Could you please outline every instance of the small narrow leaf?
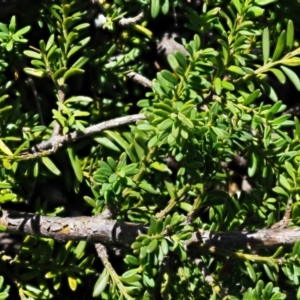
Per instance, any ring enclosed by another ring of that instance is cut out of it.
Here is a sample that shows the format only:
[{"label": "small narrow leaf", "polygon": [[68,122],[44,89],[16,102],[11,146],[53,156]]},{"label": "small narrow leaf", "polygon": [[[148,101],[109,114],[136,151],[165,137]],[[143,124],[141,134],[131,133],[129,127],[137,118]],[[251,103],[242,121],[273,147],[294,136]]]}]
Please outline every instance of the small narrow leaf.
[{"label": "small narrow leaf", "polygon": [[295,72],[288,68],[284,66],[280,66],[280,67],[286,75],[291,81],[294,85],[299,92],[300,90],[300,81],[298,76]]},{"label": "small narrow leaf", "polygon": [[220,95],[222,91],[222,83],[220,78],[218,77],[217,76],[214,80],[214,85],[215,91],[217,95]]},{"label": "small narrow leaf", "polygon": [[5,154],[9,156],[13,156],[13,153],[12,152],[0,138],[0,150]]},{"label": "small narrow leaf", "polygon": [[237,10],[239,15],[241,15],[241,8],[242,10],[241,4],[239,0],[232,0],[232,2]]},{"label": "small narrow leaf", "polygon": [[300,58],[298,57],[292,57],[294,58],[285,59],[281,61],[282,63],[283,64],[289,66],[299,66],[300,64]]},{"label": "small narrow leaf", "polygon": [[68,282],[69,286],[72,291],[76,291],[77,287],[77,282],[76,277],[72,276],[68,276]]},{"label": "small narrow leaf", "polygon": [[291,187],[289,183],[285,177],[281,174],[279,176],[279,182],[283,188],[284,187],[287,191],[290,191],[291,189]]},{"label": "small narrow leaf", "polygon": [[61,172],[50,159],[51,158],[44,156],[46,157],[42,157],[41,159],[44,165],[53,173],[58,176],[62,173]]},{"label": "small narrow leaf", "polygon": [[234,65],[231,66],[227,69],[231,72],[235,73],[239,75],[245,75],[246,73],[242,68]]},{"label": "small narrow leaf", "polygon": [[280,35],[277,42],[274,53],[272,59],[272,61],[275,61],[279,59],[283,52],[285,48],[286,40],[286,32],[287,31],[283,30]]},{"label": "small narrow leaf", "polygon": [[48,75],[46,71],[41,69],[25,68],[24,67],[24,72],[30,75],[40,78],[47,77]]},{"label": "small narrow leaf", "polygon": [[158,16],[160,9],[160,0],[151,0],[151,14],[152,18],[156,18]]},{"label": "small narrow leaf", "polygon": [[290,20],[289,19],[287,26],[286,44],[287,51],[291,51],[293,47],[294,43],[294,25],[292,21]]},{"label": "small narrow leaf", "polygon": [[162,13],[165,15],[169,12],[169,9],[170,5],[169,0],[163,0],[163,4],[161,6]]},{"label": "small narrow leaf", "polygon": [[286,77],[282,71],[278,69],[272,68],[268,70],[271,71],[277,78],[280,83],[284,84],[286,81]]},{"label": "small narrow leaf", "polygon": [[262,44],[263,58],[264,64],[266,64],[269,58],[270,50],[270,41],[269,30],[267,26],[263,31],[262,38]]},{"label": "small narrow leaf", "polygon": [[251,159],[250,166],[248,168],[248,173],[249,177],[253,177],[255,174],[257,169],[258,161],[256,156],[254,152],[252,152],[251,155]]},{"label": "small narrow leaf", "polygon": [[93,291],[93,297],[98,297],[103,292],[107,285],[110,277],[108,272],[107,271],[105,267],[104,270],[96,282]]},{"label": "small narrow leaf", "polygon": [[257,89],[246,98],[243,104],[245,105],[249,105],[250,104],[255,100],[258,99],[256,98],[260,95],[260,91],[261,90]]},{"label": "small narrow leaf", "polygon": [[74,150],[75,149],[71,146],[70,145],[67,149],[69,158],[74,172],[76,177],[79,182],[82,182],[83,180],[83,173],[81,168],[80,161]]},{"label": "small narrow leaf", "polygon": [[41,53],[36,52],[31,50],[25,50],[23,53],[27,56],[31,58],[38,59],[38,60],[42,59],[42,57]]}]

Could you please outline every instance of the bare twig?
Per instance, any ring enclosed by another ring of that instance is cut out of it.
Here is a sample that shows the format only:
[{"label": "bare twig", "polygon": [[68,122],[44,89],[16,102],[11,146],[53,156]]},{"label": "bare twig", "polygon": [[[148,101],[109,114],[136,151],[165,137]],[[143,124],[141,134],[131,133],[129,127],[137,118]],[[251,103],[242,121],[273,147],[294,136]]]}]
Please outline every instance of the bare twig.
[{"label": "bare twig", "polygon": [[119,25],[123,26],[127,26],[130,25],[135,24],[143,19],[144,15],[142,11],[141,13],[134,17],[128,18],[121,18],[119,21]]},{"label": "bare twig", "polygon": [[150,80],[143,76],[135,72],[131,71],[132,72],[127,73],[127,76],[136,82],[144,86],[144,87],[151,88],[152,86],[152,82]]},{"label": "bare twig", "polygon": [[62,147],[62,145],[68,142],[75,141],[85,137],[93,135],[107,129],[135,122],[139,120],[142,120],[146,118],[144,114],[138,114],[134,115],[126,116],[106,121],[100,123],[86,128],[85,132],[80,131],[76,131],[66,135],[62,136],[53,136],[48,140],[40,143],[32,147],[31,149],[32,153],[39,152],[46,150],[53,149],[55,145],[56,147],[54,151],[58,148]]}]

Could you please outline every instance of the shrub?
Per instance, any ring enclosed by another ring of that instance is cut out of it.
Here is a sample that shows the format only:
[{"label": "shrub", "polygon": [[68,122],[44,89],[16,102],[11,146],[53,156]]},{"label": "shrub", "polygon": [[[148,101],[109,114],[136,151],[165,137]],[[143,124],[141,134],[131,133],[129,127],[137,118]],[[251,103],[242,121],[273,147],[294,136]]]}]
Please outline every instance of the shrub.
[{"label": "shrub", "polygon": [[[300,125],[293,99],[298,99],[300,88],[299,71],[298,2],[293,0],[287,4],[274,0],[194,1],[106,1],[48,0],[38,4],[34,1],[3,3],[0,27],[0,157],[1,161],[0,190],[2,243],[0,278],[0,298],[43,299],[67,298],[136,299],[299,299],[299,235],[300,197],[298,185],[300,180],[299,157]],[[14,234],[23,234],[21,242]]]}]

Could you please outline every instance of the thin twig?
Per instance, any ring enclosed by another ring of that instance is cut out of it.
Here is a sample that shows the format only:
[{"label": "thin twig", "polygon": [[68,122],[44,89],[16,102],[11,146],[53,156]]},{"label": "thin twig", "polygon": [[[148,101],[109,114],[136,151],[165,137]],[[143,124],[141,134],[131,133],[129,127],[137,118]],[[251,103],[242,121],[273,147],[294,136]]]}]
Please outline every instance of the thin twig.
[{"label": "thin twig", "polygon": [[143,19],[144,15],[142,11],[141,13],[134,17],[125,18],[121,18],[119,21],[119,25],[123,26],[127,26],[130,25],[135,24]]},{"label": "thin twig", "polygon": [[[65,100],[65,87],[61,85],[56,84],[58,98],[59,102],[63,104]],[[54,124],[54,130],[53,128],[52,138],[56,137],[54,136],[59,136],[61,127],[59,122],[57,119]],[[60,111],[62,110],[60,106],[58,106],[58,112],[62,112]],[[56,145],[53,145],[53,149],[56,150]]]},{"label": "thin twig", "polygon": [[222,297],[222,299],[226,296],[226,292],[224,291],[220,285],[218,285],[212,276],[202,260],[198,258],[197,258],[194,260],[196,264],[201,272],[206,282],[212,287],[213,291],[221,297]]},{"label": "thin twig", "polygon": [[107,129],[135,122],[139,120],[143,120],[146,118],[144,114],[135,114],[137,115],[132,115],[121,117],[114,119],[106,121],[100,123],[86,128],[84,132],[80,131],[76,131],[66,135],[62,136],[53,136],[48,140],[40,143],[32,147],[31,150],[34,153],[39,152],[50,149],[54,149],[54,152],[59,148],[63,146],[65,143],[78,140],[95,134]]},{"label": "thin twig", "polygon": [[283,228],[288,226],[289,221],[291,217],[291,213],[292,205],[293,203],[291,198],[289,198],[287,202],[286,209],[285,213],[282,219],[278,222],[272,225],[271,228]]},{"label": "thin twig", "polygon": [[131,71],[132,72],[127,73],[127,76],[136,82],[144,86],[144,87],[151,88],[152,86],[152,82],[150,80],[143,76],[135,72]]},{"label": "thin twig", "polygon": [[97,253],[101,260],[104,266],[109,274],[111,278],[116,284],[116,285],[119,290],[121,295],[127,300],[133,300],[133,298],[129,295],[128,294],[125,287],[119,278],[118,274],[115,271],[113,267],[109,261],[106,247],[102,244],[101,243],[97,243],[96,245],[95,243],[95,248],[97,252]]}]

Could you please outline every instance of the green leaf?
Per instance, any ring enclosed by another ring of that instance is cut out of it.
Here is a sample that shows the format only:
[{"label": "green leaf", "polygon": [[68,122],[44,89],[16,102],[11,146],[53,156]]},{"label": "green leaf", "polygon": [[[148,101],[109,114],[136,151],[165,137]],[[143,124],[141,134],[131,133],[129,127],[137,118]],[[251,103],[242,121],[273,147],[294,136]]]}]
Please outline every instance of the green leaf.
[{"label": "green leaf", "polygon": [[9,148],[1,139],[0,137],[0,150],[5,154],[9,156],[13,156],[13,154],[11,150]]},{"label": "green leaf", "polygon": [[152,18],[156,18],[158,16],[160,9],[160,0],[151,0],[151,14]]},{"label": "green leaf", "polygon": [[73,46],[69,52],[68,51],[67,58],[69,58],[83,47],[87,45],[86,44],[90,41],[90,37],[88,37],[84,39],[79,42],[77,42],[75,46]]},{"label": "green leaf", "polygon": [[5,47],[8,52],[10,52],[13,48],[13,44],[14,46],[13,41],[14,40],[10,40],[6,45]]},{"label": "green leaf", "polygon": [[259,97],[261,93],[259,89],[257,89],[246,98],[243,104],[245,105],[249,105],[250,104],[258,98],[256,97]]},{"label": "green leaf", "polygon": [[253,282],[256,282],[256,274],[251,264],[247,261],[245,261],[245,263],[249,276]]},{"label": "green leaf", "polygon": [[194,48],[195,52],[199,51],[200,49],[201,41],[199,35],[195,34],[194,37],[193,41],[194,43]]},{"label": "green leaf", "polygon": [[88,196],[84,196],[83,198],[91,207],[96,208],[98,207],[95,200]]},{"label": "green leaf", "polygon": [[139,187],[140,188],[152,194],[159,194],[160,192],[159,188],[155,188],[149,183],[145,181],[143,181],[138,185]]},{"label": "green leaf", "polygon": [[64,82],[70,77],[74,76],[75,75],[83,74],[84,72],[84,70],[83,69],[73,68],[68,70],[64,73],[63,77],[64,81]]},{"label": "green leaf", "polygon": [[169,246],[167,241],[164,239],[161,240],[161,245],[162,251],[165,256],[168,255],[169,250]]},{"label": "green leaf", "polygon": [[292,178],[295,183],[296,181],[296,174],[295,176],[296,171],[293,167],[291,163],[287,161],[285,161],[285,168],[290,177]]},{"label": "green leaf", "polygon": [[184,69],[186,69],[188,64],[186,57],[181,51],[176,50],[175,52],[175,56],[180,66]]},{"label": "green leaf", "polygon": [[224,130],[220,128],[213,126],[211,128],[218,137],[222,139],[228,139],[230,137],[228,133]]},{"label": "green leaf", "polygon": [[148,236],[150,236],[156,234],[157,228],[157,222],[154,216],[151,216],[150,221],[150,225],[148,229],[148,233],[147,231]]},{"label": "green leaf", "polygon": [[272,68],[268,70],[271,71],[277,78],[280,83],[284,84],[286,81],[286,77],[282,71],[278,69]]},{"label": "green leaf", "polygon": [[283,52],[285,48],[286,40],[286,32],[287,31],[283,30],[280,35],[277,42],[272,59],[272,61],[275,61],[279,59]]},{"label": "green leaf", "polygon": [[161,73],[162,76],[167,80],[174,85],[177,85],[178,84],[178,80],[177,79],[170,71],[166,70],[162,70]]},{"label": "green leaf", "polygon": [[261,6],[263,6],[279,1],[277,0],[255,0],[254,3]]},{"label": "green leaf", "polygon": [[289,183],[285,177],[284,175],[280,174],[279,177],[279,182],[283,188],[284,187],[287,191],[290,191],[291,189],[291,187]]},{"label": "green leaf", "polygon": [[169,54],[167,58],[167,59],[169,63],[169,64],[174,71],[179,67],[179,64],[175,56],[171,54]]},{"label": "green leaf", "polygon": [[284,66],[280,66],[280,67],[286,75],[291,81],[294,85],[299,92],[300,90],[300,81],[298,76],[295,72],[288,68]]},{"label": "green leaf", "polygon": [[45,157],[41,157],[41,159],[44,165],[53,173],[58,176],[61,175],[61,172],[50,159],[49,157],[43,156]]},{"label": "green leaf", "polygon": [[14,16],[13,15],[10,21],[9,27],[8,27],[10,32],[14,33],[16,28],[16,17]]},{"label": "green leaf", "polygon": [[98,143],[104,146],[105,147],[106,147],[117,152],[120,152],[121,151],[119,147],[118,147],[109,139],[105,137],[93,137],[94,140]]},{"label": "green leaf", "polygon": [[153,162],[150,166],[152,168],[157,170],[161,172],[171,172],[169,168],[168,169],[167,165],[156,161],[157,162]]},{"label": "green leaf", "polygon": [[42,59],[42,57],[41,53],[36,52],[31,50],[25,50],[23,53],[27,56],[31,58],[37,59],[40,60]]},{"label": "green leaf", "polygon": [[192,121],[184,116],[183,114],[179,113],[178,114],[178,119],[189,128],[192,129],[194,128],[194,125]]},{"label": "green leaf", "polygon": [[164,131],[173,125],[173,120],[171,119],[167,119],[165,120],[157,126],[157,129],[160,131]]},{"label": "green leaf", "polygon": [[68,282],[69,286],[72,291],[76,291],[77,287],[77,281],[75,276],[74,275],[70,275],[66,278],[68,278]]},{"label": "green leaf", "polygon": [[262,16],[265,10],[264,9],[257,6],[250,6],[248,10],[247,11],[247,15],[248,15],[253,18],[253,17],[257,18]]},{"label": "green leaf", "polygon": [[110,277],[108,272],[105,267],[102,273],[99,277],[94,286],[93,291],[93,297],[99,297],[102,292],[103,292],[107,285]]},{"label": "green leaf", "polygon": [[248,173],[249,177],[253,177],[255,175],[257,168],[258,162],[256,154],[253,151],[251,154],[250,166],[248,168]]},{"label": "green leaf", "polygon": [[64,102],[65,104],[74,102],[77,103],[81,103],[79,102],[86,103],[93,102],[93,99],[89,97],[85,96],[74,96],[69,98]]},{"label": "green leaf", "polygon": [[227,90],[232,91],[235,89],[235,86],[231,83],[227,81],[222,81],[221,83],[223,88]]},{"label": "green leaf", "polygon": [[243,68],[233,65],[229,67],[228,70],[229,71],[235,73],[239,75],[244,75],[247,73],[242,69]]},{"label": "green leaf", "polygon": [[262,43],[263,59],[265,65],[268,61],[270,53],[270,43],[269,28],[267,27],[263,30],[262,39]]},{"label": "green leaf", "polygon": [[232,2],[237,10],[239,15],[241,15],[242,8],[241,4],[239,0],[232,0]]},{"label": "green leaf", "polygon": [[78,181],[81,182],[83,181],[83,173],[81,167],[80,160],[76,154],[73,147],[72,146],[68,146],[70,147],[67,147],[68,155],[74,172]]},{"label": "green leaf", "polygon": [[7,27],[7,26],[2,23],[0,23],[0,31],[2,31],[2,32],[7,34],[8,35],[9,35],[9,31]]},{"label": "green leaf", "polygon": [[221,95],[222,89],[222,83],[220,78],[218,77],[217,76],[214,80],[214,85],[215,91],[217,95]]},{"label": "green leaf", "polygon": [[294,45],[294,25],[292,21],[290,20],[289,19],[287,26],[286,44],[287,51],[291,51]]},{"label": "green leaf", "polygon": [[48,40],[46,45],[45,50],[48,52],[51,46],[53,45],[54,41],[54,36],[55,38],[54,34],[51,34]]},{"label": "green leaf", "polygon": [[158,245],[158,241],[157,239],[153,239],[149,245],[147,247],[147,253],[151,253],[157,249]]},{"label": "green leaf", "polygon": [[70,68],[72,69],[73,68],[80,68],[86,64],[90,59],[90,57],[88,56],[84,56],[80,57]]},{"label": "green leaf", "polygon": [[169,10],[170,5],[169,0],[162,0],[163,2],[161,6],[162,13],[165,15],[168,15],[166,14],[170,11]]},{"label": "green leaf", "polygon": [[108,130],[106,130],[105,133],[120,145],[124,150],[128,150],[130,147],[130,146],[126,140],[118,133]]},{"label": "green leaf", "polygon": [[46,71],[41,69],[25,68],[24,67],[24,72],[28,74],[29,75],[30,75],[40,78],[48,77],[48,75]]},{"label": "green leaf", "polygon": [[292,58],[281,60],[282,64],[289,66],[299,66],[300,64],[300,58],[298,57],[294,57]]}]

